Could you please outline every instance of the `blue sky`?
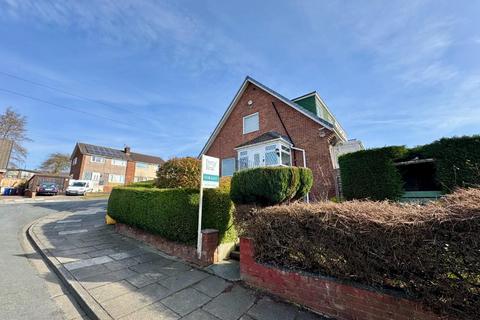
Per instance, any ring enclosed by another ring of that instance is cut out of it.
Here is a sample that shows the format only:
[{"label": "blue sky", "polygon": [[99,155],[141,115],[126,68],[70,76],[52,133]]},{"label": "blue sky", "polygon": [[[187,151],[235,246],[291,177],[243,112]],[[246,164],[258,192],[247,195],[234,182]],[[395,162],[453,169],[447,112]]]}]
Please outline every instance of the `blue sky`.
[{"label": "blue sky", "polygon": [[52,152],[71,152],[76,141],[122,148],[124,144],[130,145],[132,150],[169,158],[173,156],[197,155],[247,74],[289,98],[296,97],[316,89],[351,137],[359,139],[368,147],[398,144],[413,146],[447,136],[479,133],[480,119],[480,1],[157,1],[125,0],[121,1],[3,0],[0,4],[0,112],[9,106],[28,117],[28,134],[34,141],[26,144],[29,153],[25,166],[34,169]]}]

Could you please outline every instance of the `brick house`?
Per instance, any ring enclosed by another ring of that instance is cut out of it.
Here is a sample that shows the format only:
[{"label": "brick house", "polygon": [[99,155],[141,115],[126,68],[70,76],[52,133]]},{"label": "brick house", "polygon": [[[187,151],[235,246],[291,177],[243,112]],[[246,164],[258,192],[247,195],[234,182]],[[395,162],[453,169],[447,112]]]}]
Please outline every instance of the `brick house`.
[{"label": "brick house", "polygon": [[199,155],[205,154],[221,159],[221,176],[232,176],[234,171],[252,167],[285,165],[306,166],[312,170],[314,175],[314,185],[309,197],[314,200],[324,199],[335,196],[338,192],[337,181],[338,172],[334,165],[335,159],[331,149],[337,145],[348,142],[346,133],[317,93],[313,92],[294,99],[289,99],[247,76],[237,93]]},{"label": "brick house", "polygon": [[157,167],[165,161],[159,157],[131,152],[130,147],[126,147],[122,150],[82,143],[77,143],[71,155],[71,165],[70,174],[74,180],[93,180],[96,190],[109,192],[113,186],[128,184],[134,182],[153,180],[156,176]]}]

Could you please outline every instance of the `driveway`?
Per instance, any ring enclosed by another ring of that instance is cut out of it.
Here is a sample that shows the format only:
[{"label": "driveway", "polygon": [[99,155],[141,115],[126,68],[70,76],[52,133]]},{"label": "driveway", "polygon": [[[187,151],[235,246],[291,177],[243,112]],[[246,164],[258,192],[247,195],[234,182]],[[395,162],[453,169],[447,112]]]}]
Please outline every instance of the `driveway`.
[{"label": "driveway", "polygon": [[94,207],[104,210],[107,200],[100,201],[88,201],[53,203],[16,204],[0,205],[0,319],[73,319],[82,317],[82,313],[72,305],[68,296],[64,294],[57,278],[48,270],[39,257],[31,248],[27,241],[23,230],[24,226],[43,216],[57,212],[66,211],[86,210]]}]

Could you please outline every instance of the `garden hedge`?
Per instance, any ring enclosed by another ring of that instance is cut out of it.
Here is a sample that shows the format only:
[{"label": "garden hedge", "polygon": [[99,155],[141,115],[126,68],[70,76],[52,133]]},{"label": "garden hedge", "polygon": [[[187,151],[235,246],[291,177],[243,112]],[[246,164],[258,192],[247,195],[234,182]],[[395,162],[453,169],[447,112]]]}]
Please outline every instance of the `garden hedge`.
[{"label": "garden hedge", "polygon": [[249,204],[270,205],[279,204],[291,200],[298,199],[306,195],[312,186],[313,178],[311,170],[307,168],[289,167],[261,167],[235,172],[231,181],[231,189],[230,193],[232,201],[237,204]]},{"label": "garden hedge", "polygon": [[406,147],[400,146],[386,147],[359,151],[343,155],[339,159],[340,171],[342,184],[343,196],[347,199],[356,199],[369,198],[373,200],[384,200],[386,199],[395,200],[401,197],[403,193],[403,182],[400,174],[394,164],[394,159],[404,156],[407,151]]},{"label": "garden hedge", "polygon": [[[198,189],[186,189],[180,188],[170,189],[117,187],[112,190],[108,203],[108,214],[119,222],[140,228],[163,237],[169,240],[189,244],[195,244],[197,235],[199,195]],[[204,201],[202,227],[215,229],[219,230],[219,239],[221,243],[231,242],[235,241],[237,237],[233,222],[234,206],[230,199],[228,191],[216,189],[206,189],[204,193]]]},{"label": "garden hedge", "polygon": [[470,136],[447,138],[443,138],[432,143],[412,149],[411,156],[417,155],[421,158],[434,158],[436,161],[436,177],[443,189],[445,193],[451,192],[457,187],[465,187],[480,186],[480,135]]},{"label": "garden hedge", "polygon": [[146,181],[136,182],[129,184],[128,187],[137,188],[155,188],[155,181],[153,180],[149,180],[151,181]]},{"label": "garden hedge", "polygon": [[254,240],[257,261],[282,268],[309,272],[315,274],[334,277],[345,281],[358,283],[381,289],[390,289],[405,297],[419,301],[436,312],[450,315],[452,319],[478,319],[480,306],[480,189],[459,190],[443,199],[424,206],[368,201],[347,201],[342,203],[324,202],[309,205],[301,203],[255,209],[243,220],[242,233]]}]

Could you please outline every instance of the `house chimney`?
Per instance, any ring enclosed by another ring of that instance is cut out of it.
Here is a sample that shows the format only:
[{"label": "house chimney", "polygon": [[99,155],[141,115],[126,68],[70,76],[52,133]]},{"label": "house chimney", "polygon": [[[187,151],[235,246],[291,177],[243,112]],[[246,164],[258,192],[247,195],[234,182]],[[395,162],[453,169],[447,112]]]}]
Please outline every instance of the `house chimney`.
[{"label": "house chimney", "polygon": [[130,155],[130,147],[129,146],[125,146],[124,149],[124,153],[128,155],[129,153]]}]

